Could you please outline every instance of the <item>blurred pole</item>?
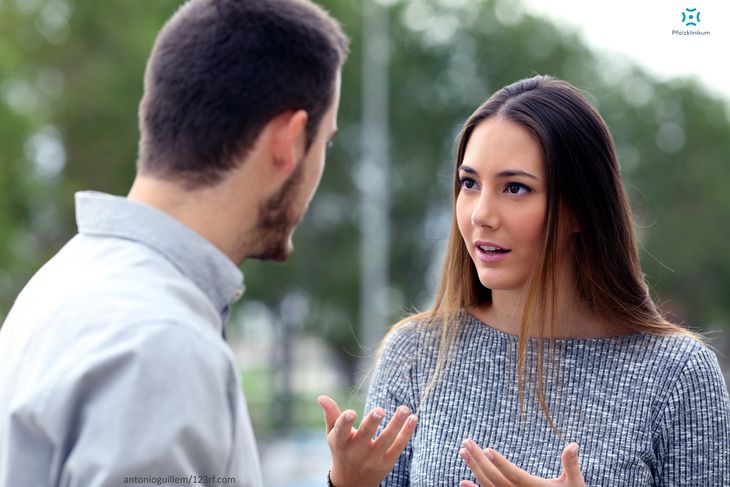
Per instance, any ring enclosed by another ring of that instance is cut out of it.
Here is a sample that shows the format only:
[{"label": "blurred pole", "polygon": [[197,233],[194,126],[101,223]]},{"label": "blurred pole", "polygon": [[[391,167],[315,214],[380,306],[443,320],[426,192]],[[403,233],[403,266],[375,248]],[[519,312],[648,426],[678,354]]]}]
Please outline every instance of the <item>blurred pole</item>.
[{"label": "blurred pole", "polygon": [[293,413],[292,375],[292,325],[280,311],[274,318],[274,327],[276,331],[275,341],[278,346],[272,347],[271,366],[273,381],[274,401],[268,412],[274,428],[280,431],[287,432],[291,430]]},{"label": "blurred pole", "polygon": [[[388,186],[389,158],[389,32],[387,7],[375,0],[363,0],[362,122],[361,127],[362,161],[356,177],[361,194],[361,292],[360,305],[361,345],[370,351],[377,345],[387,318],[387,293],[389,282],[388,254],[389,240],[389,190]],[[371,358],[365,356],[361,359],[369,365]]]},{"label": "blurred pole", "polygon": [[281,422],[280,425],[282,430],[287,431],[291,430],[293,415],[293,403],[294,401],[292,389],[292,368],[293,364],[292,335],[292,324],[284,316],[280,321],[282,328],[281,359],[281,369],[282,377],[281,392],[282,390],[280,417]]}]

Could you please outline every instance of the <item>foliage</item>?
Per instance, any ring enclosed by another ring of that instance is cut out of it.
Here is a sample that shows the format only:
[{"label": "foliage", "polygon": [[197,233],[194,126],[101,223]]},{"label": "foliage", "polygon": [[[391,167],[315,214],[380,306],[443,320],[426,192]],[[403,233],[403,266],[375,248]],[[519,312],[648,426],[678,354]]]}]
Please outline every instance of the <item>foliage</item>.
[{"label": "foliage", "polygon": [[[589,91],[613,131],[641,233],[645,271],[657,297],[679,318],[695,324],[727,328],[730,309],[730,254],[725,227],[730,218],[730,195],[723,186],[730,178],[726,155],[730,152],[728,106],[688,80],[659,82],[634,65],[590,52],[574,33],[523,13],[517,3],[509,0],[402,0],[389,3],[391,68],[390,118],[392,171],[387,178],[391,192],[390,317],[395,321],[411,306],[428,306],[449,221],[449,191],[453,169],[453,142],[461,123],[492,91],[519,78],[542,72],[563,78]],[[132,180],[137,147],[136,112],[142,89],[142,72],[156,32],[180,2],[169,0],[150,2],[71,0],[0,1],[0,226],[0,318],[30,275],[74,233],[72,192],[88,188],[124,195]],[[361,150],[360,123],[362,3],[348,0],[322,0],[352,37],[352,54],[344,70],[339,137],[330,152],[323,182],[308,216],[295,237],[296,253],[284,267],[250,261],[244,265],[248,290],[244,300],[259,300],[308,333],[322,334],[340,356],[351,378],[362,353],[356,339],[358,314],[359,300],[359,184],[372,184],[358,167]],[[281,300],[293,295],[306,297],[298,317],[287,316]]]}]

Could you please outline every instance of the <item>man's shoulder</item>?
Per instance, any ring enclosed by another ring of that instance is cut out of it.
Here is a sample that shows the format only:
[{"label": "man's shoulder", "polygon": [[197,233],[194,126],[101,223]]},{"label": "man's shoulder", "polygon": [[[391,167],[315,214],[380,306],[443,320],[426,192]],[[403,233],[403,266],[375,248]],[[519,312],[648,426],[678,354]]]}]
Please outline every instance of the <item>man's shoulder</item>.
[{"label": "man's shoulder", "polygon": [[81,327],[91,326],[96,327],[115,326],[150,320],[190,322],[220,319],[203,291],[160,254],[145,245],[121,239],[76,236],[34,276],[19,296],[11,314],[24,314],[23,321],[27,323],[42,321],[50,326]]},{"label": "man's shoulder", "polygon": [[[21,374],[36,385],[29,389],[40,391],[52,383],[61,388],[75,387],[75,380],[87,376],[100,376],[143,364],[151,370],[155,368],[183,378],[188,369],[198,367],[219,370],[228,369],[231,355],[216,326],[221,318],[200,290],[161,258],[144,250],[127,254],[125,250],[118,251],[116,243],[109,247],[107,242],[85,242],[80,239],[73,239],[36,274],[16,300],[0,332],[0,349],[5,355],[4,366],[15,374]],[[0,382],[16,381],[0,372]]]},{"label": "man's shoulder", "polygon": [[[86,320],[75,326],[58,326],[46,329],[36,328],[35,333],[22,335],[8,329],[5,342],[17,338],[16,344],[1,344],[19,346],[18,359],[6,365],[30,373],[35,370],[34,379],[40,384],[52,382],[84,382],[90,376],[118,375],[123,369],[138,369],[141,373],[139,381],[163,373],[169,380],[184,379],[192,369],[222,372],[232,368],[232,356],[230,350],[220,336],[212,333],[206,333],[204,329],[173,318],[167,319],[150,318],[122,323]],[[146,375],[145,370],[152,374]]]},{"label": "man's shoulder", "polygon": [[[153,456],[160,465],[173,465],[175,460],[169,448],[196,447],[185,440],[192,438],[211,459],[207,464],[222,468],[234,445],[231,432],[240,426],[237,421],[242,398],[234,365],[215,343],[176,323],[151,321],[130,324],[126,329],[77,337],[69,347],[54,358],[28,364],[20,363],[20,372],[29,380],[15,381],[15,387],[7,388],[7,404],[0,407],[0,415],[7,424],[12,424],[16,433],[11,440],[21,444],[56,451],[63,457],[66,445],[73,444],[76,458],[90,459],[100,447],[105,451],[104,461],[112,465],[143,465],[145,455]],[[36,440],[31,431],[60,442],[49,445],[44,439]],[[11,377],[0,372],[0,391],[5,378]],[[0,427],[0,438],[9,433]]]},{"label": "man's shoulder", "polygon": [[204,332],[201,328],[173,319],[149,319],[130,323],[123,329],[117,329],[100,335],[98,342],[87,349],[79,349],[79,353],[88,355],[92,367],[115,361],[135,363],[134,367],[173,382],[176,378],[183,381],[189,380],[191,372],[216,375],[232,373],[234,368],[230,350],[220,336]]}]

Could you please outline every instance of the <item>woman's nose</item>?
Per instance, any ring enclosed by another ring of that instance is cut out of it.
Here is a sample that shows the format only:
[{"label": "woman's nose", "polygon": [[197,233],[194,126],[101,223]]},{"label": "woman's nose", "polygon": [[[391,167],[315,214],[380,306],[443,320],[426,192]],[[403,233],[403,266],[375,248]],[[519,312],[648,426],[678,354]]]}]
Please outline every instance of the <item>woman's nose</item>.
[{"label": "woman's nose", "polygon": [[478,201],[472,212],[471,219],[472,225],[476,227],[487,227],[493,229],[497,228],[499,224],[498,210],[495,202],[487,193],[482,192]]}]

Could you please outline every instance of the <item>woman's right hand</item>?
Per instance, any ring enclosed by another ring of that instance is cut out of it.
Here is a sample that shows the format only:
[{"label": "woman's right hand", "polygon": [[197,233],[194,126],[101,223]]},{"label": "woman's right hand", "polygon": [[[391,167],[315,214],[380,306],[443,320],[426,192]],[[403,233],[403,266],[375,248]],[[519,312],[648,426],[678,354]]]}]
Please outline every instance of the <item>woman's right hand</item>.
[{"label": "woman's right hand", "polygon": [[332,455],[332,467],[330,473],[330,479],[334,487],[376,487],[384,480],[407,445],[416,427],[417,419],[406,406],[402,405],[396,411],[388,424],[379,435],[375,437],[379,425],[383,419],[385,414],[382,408],[373,408],[361,422],[359,429],[353,427],[356,416],[355,411],[347,410],[341,413],[338,404],[329,396],[319,396],[318,402],[324,411],[327,439]]},{"label": "woman's right hand", "polygon": [[[460,450],[460,454],[482,487],[586,487],[583,475],[580,470],[578,456],[578,445],[574,443],[569,444],[563,451],[561,455],[561,463],[563,467],[563,472],[558,478],[546,479],[532,475],[513,464],[498,452],[490,448],[483,450],[472,440],[468,439],[463,442],[464,448]],[[472,481],[464,480],[460,482],[459,487],[477,487]]]}]

